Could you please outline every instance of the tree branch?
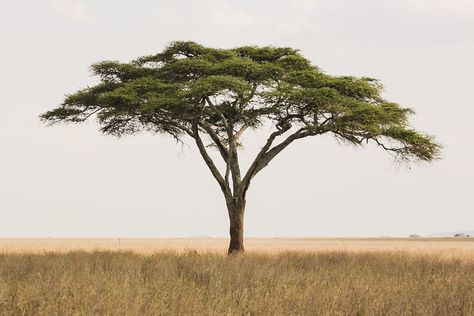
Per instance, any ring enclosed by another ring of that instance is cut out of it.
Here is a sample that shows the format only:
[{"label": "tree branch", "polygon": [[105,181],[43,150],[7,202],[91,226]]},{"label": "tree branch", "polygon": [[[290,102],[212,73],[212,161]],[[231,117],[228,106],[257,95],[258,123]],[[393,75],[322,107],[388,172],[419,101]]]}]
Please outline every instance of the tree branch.
[{"label": "tree branch", "polygon": [[208,96],[206,96],[205,99],[211,108],[213,108],[217,113],[220,117],[224,126],[228,131],[229,127],[227,120],[223,114],[212,102]]},{"label": "tree branch", "polygon": [[270,135],[265,144],[261,149],[252,163],[245,175],[242,181],[242,184],[245,189],[247,188],[249,183],[251,179],[254,175],[254,173],[259,163],[271,146],[276,137],[281,135],[283,134],[291,128],[291,125],[287,125],[281,128],[281,129],[274,132]]},{"label": "tree branch", "polygon": [[250,102],[255,95],[256,91],[258,87],[258,84],[253,82],[252,89],[249,95],[246,99],[241,102],[240,103],[239,108],[239,112],[242,114],[243,109],[248,102]]},{"label": "tree branch", "polygon": [[398,148],[393,148],[385,146],[384,144],[380,142],[377,138],[373,137],[374,138],[371,138],[376,144],[382,148],[387,151],[392,151],[396,153],[399,153],[404,151],[407,150],[407,146]]},{"label": "tree branch", "polygon": [[[245,192],[248,188],[251,179],[260,171],[268,165],[270,161],[295,140],[309,136],[319,135],[327,131],[320,129],[314,130],[316,129],[309,130],[303,127],[287,137],[284,141],[270,149],[269,150],[270,146],[266,146],[274,140],[270,139],[274,136],[273,139],[276,137],[274,132],[270,137],[266,144],[257,157],[247,172],[242,183],[243,184],[242,188]],[[265,146],[267,148],[264,152]]]},{"label": "tree branch", "polygon": [[231,172],[232,172],[233,190],[234,196],[236,192],[237,192],[241,182],[240,166],[239,165],[237,148],[236,144],[236,140],[233,133],[233,124],[229,124],[227,130],[228,139],[229,145],[229,160],[228,160]]},{"label": "tree branch", "polygon": [[228,186],[229,184],[229,178],[230,168],[230,164],[228,163],[226,163],[225,181],[227,184]]},{"label": "tree branch", "polygon": [[197,122],[192,125],[194,137],[196,143],[200,153],[215,179],[216,179],[222,190],[227,199],[228,197],[232,195],[229,187],[227,183],[220,173],[214,163],[212,159],[207,152],[205,147],[199,134],[198,126]]},{"label": "tree branch", "polygon": [[332,130],[331,132],[332,132],[336,135],[337,135],[341,138],[346,140],[356,145],[361,145],[365,138],[362,135],[360,139],[353,135],[350,135],[342,133],[341,132]]},{"label": "tree branch", "polygon": [[214,142],[218,149],[224,161],[227,163],[229,155],[229,151],[227,150],[217,134],[212,128],[206,121],[201,120],[200,122],[199,122],[202,127],[208,134]]},{"label": "tree branch", "polygon": [[290,144],[295,140],[298,139],[315,134],[307,132],[305,128],[301,128],[294,133],[288,136],[284,141],[267,151],[260,160],[255,169],[249,180],[255,176],[260,170],[267,166],[270,161],[278,154]]},{"label": "tree branch", "polygon": [[234,137],[235,141],[238,141],[241,136],[245,131],[248,127],[249,126],[245,124],[235,133]]},{"label": "tree branch", "polygon": [[220,112],[212,102],[208,96],[204,98],[211,108],[212,108],[217,112],[220,117],[223,124],[227,132],[228,137],[229,147],[227,158],[225,161],[230,164],[230,168],[232,172],[233,188],[234,188],[233,192],[236,192],[240,184],[241,180],[240,169],[238,161],[238,155],[235,142],[233,131],[233,127],[229,123],[221,111]]},{"label": "tree branch", "polygon": [[98,108],[94,110],[88,114],[84,116],[81,120],[84,121],[88,119],[89,117],[98,112],[103,108]]}]

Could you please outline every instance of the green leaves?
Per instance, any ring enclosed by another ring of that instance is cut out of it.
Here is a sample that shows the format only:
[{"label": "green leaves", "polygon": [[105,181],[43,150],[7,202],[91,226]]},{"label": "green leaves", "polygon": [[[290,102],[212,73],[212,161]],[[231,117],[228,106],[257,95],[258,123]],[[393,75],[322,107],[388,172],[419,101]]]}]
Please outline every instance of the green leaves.
[{"label": "green leaves", "polygon": [[126,82],[146,76],[152,76],[157,74],[153,69],[148,68],[140,67],[132,63],[128,64],[124,64],[114,61],[104,61],[92,65],[91,69],[94,74],[99,76],[104,83],[115,83],[117,84]]},{"label": "green leaves", "polygon": [[369,78],[360,78],[345,76],[341,77],[335,77],[331,78],[324,83],[328,86],[335,89],[342,95],[359,100],[367,102],[382,102],[383,100],[380,95],[382,88],[382,86],[377,80]]},{"label": "green leaves", "polygon": [[254,61],[259,63],[270,62],[270,63],[275,62],[285,57],[292,56],[297,56],[302,58],[299,54],[298,50],[293,49],[285,47],[281,48],[268,46],[264,47],[250,46],[244,46],[230,50],[236,53],[238,57],[243,58],[247,58]]},{"label": "green leaves", "polygon": [[[141,57],[129,63],[105,61],[92,65],[91,71],[100,78],[100,83],[67,96],[63,104],[59,107],[42,115],[43,120],[51,123],[64,122],[79,123],[96,114],[103,132],[118,135],[147,131],[169,134],[178,139],[183,135],[192,135],[190,127],[197,122],[205,123],[208,133],[212,128],[214,138],[228,144],[239,129],[256,128],[266,123],[279,127],[293,127],[301,129],[298,138],[326,133],[331,133],[351,143],[359,145],[372,140],[383,148],[407,159],[431,160],[438,158],[440,146],[430,137],[409,128],[408,117],[414,111],[383,99],[381,93],[383,88],[379,81],[367,77],[331,76],[322,72],[295,49],[284,47],[267,47],[247,46],[230,49],[209,48],[193,42],[178,42],[170,44],[164,51],[154,55]],[[389,147],[388,143],[396,144],[395,148]]]},{"label": "green leaves", "polygon": [[424,161],[430,161],[434,159],[438,159],[442,146],[436,143],[433,137],[417,131],[413,129],[406,129],[398,127],[392,127],[383,131],[382,135],[398,144],[399,148],[388,149],[394,151],[398,156],[405,159],[415,158]]},{"label": "green leaves", "polygon": [[197,80],[189,82],[186,87],[186,92],[183,94],[185,95],[202,99],[208,96],[214,96],[220,94],[224,96],[230,93],[235,99],[240,98],[244,93],[249,91],[251,87],[247,82],[239,78],[233,76],[225,75],[219,75],[215,76],[209,76],[197,79]]}]

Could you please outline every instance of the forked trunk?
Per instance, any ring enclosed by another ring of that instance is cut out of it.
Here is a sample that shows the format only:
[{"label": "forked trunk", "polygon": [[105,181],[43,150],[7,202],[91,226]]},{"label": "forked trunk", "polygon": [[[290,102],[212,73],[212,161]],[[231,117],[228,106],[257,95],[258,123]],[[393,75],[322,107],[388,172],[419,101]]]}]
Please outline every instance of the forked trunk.
[{"label": "forked trunk", "polygon": [[244,251],[244,246],[243,225],[244,219],[245,201],[239,201],[237,205],[234,207],[229,208],[230,230],[230,242],[228,250],[228,254],[231,255],[245,252]]}]

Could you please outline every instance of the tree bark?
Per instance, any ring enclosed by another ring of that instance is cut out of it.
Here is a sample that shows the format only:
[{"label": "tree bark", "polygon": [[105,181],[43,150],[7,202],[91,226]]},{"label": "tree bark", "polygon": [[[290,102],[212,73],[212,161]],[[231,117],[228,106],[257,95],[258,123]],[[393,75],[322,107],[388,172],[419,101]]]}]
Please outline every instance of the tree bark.
[{"label": "tree bark", "polygon": [[243,226],[244,220],[245,200],[239,199],[236,204],[237,205],[228,206],[229,210],[230,228],[229,232],[230,234],[230,242],[228,250],[228,254],[231,255],[242,253],[244,252],[244,243]]}]

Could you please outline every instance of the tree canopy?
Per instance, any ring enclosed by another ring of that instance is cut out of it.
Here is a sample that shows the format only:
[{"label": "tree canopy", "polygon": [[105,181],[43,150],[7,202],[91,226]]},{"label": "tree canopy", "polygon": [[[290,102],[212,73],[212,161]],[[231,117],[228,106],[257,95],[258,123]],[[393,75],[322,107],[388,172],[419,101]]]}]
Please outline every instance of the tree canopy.
[{"label": "tree canopy", "polygon": [[[409,125],[408,116],[414,113],[411,109],[385,99],[381,94],[383,88],[378,80],[366,77],[332,76],[323,72],[295,49],[286,47],[268,47],[246,46],[230,49],[211,48],[192,42],[172,42],[162,53],[138,58],[128,63],[105,61],[94,64],[91,69],[100,79],[99,83],[67,96],[62,105],[41,115],[42,120],[50,123],[65,122],[80,123],[93,116],[97,117],[102,133],[119,136],[144,131],[170,135],[181,142],[186,135],[194,139],[205,161],[224,193],[230,215],[232,207],[240,209],[251,179],[280,152],[297,139],[329,133],[341,140],[359,146],[372,142],[402,160],[419,161],[431,161],[439,157],[440,147],[431,136],[417,131]],[[272,126],[273,130],[246,173],[241,174],[238,156],[241,135],[248,129],[258,128],[266,124]],[[220,172],[209,155],[206,142],[210,142],[219,152],[226,165],[226,170]],[[277,138],[283,138],[277,144],[273,144]]]}]

